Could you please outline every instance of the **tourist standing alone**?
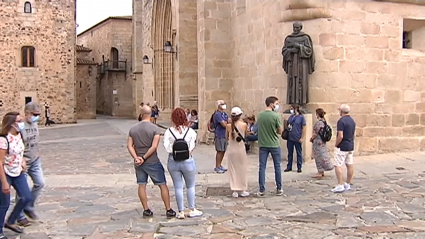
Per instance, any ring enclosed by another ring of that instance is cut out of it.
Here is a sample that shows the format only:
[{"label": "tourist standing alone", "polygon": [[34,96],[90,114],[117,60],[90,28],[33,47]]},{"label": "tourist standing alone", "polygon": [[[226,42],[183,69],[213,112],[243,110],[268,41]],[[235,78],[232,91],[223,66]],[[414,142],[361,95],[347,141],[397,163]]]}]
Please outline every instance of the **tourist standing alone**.
[{"label": "tourist standing alone", "polygon": [[45,101],[45,116],[46,120],[45,124],[46,128],[47,126],[51,126],[51,122],[50,120],[51,114],[50,107]]},{"label": "tourist standing alone", "polygon": [[142,121],[134,125],[130,130],[127,144],[127,148],[132,157],[133,157],[138,187],[138,195],[144,209],[143,216],[148,217],[153,216],[153,212],[149,209],[146,191],[146,185],[149,177],[155,185],[159,186],[161,192],[161,196],[166,210],[166,215],[168,218],[175,217],[176,215],[175,211],[171,209],[169,191],[166,182],[165,170],[158,157],[157,150],[160,140],[160,131],[158,127],[150,121],[151,108],[146,105],[141,108]]},{"label": "tourist standing alone", "polygon": [[[356,124],[355,122],[349,114],[351,108],[346,104],[342,104],[339,109],[339,113],[341,117],[337,123],[337,135],[335,145],[335,171],[338,182],[338,185],[334,189],[330,190],[335,193],[340,193],[351,189],[351,182],[353,178],[354,172],[353,159],[354,143]],[[345,163],[347,170],[347,177],[346,182],[344,182],[343,175],[342,167]]]},{"label": "tourist standing alone", "polygon": [[169,154],[168,161],[168,170],[172,178],[175,190],[175,196],[179,212],[176,218],[185,219],[184,206],[184,201],[183,186],[186,185],[187,191],[187,198],[190,211],[188,217],[195,217],[203,215],[203,212],[196,209],[195,206],[196,193],[195,188],[197,171],[194,159],[192,155],[195,145],[197,134],[191,127],[190,129],[185,112],[182,108],[177,108],[172,111],[171,117],[173,126],[167,129],[164,134],[164,147]]},{"label": "tourist standing alone", "polygon": [[[15,224],[21,212],[31,202],[32,197],[25,173],[26,167],[26,161],[23,157],[25,147],[20,133],[25,127],[23,120],[18,112],[9,112],[4,117],[2,121],[0,144],[0,157],[2,161],[0,169],[0,179],[1,183],[0,200],[0,239],[7,239],[7,237],[3,235],[3,226],[17,233],[22,233],[23,229],[19,226]],[[13,186],[20,199],[16,200],[16,203],[5,224],[5,219],[10,203],[10,186]]]},{"label": "tourist standing alone", "polygon": [[277,112],[279,108],[278,97],[271,96],[265,99],[266,109],[260,113],[259,113],[257,121],[258,131],[259,159],[259,191],[256,196],[265,196],[265,172],[267,164],[267,159],[270,153],[271,154],[273,161],[275,173],[276,191],[277,196],[283,195],[282,184],[281,164],[282,160],[281,155],[281,150],[279,137],[281,134],[283,129],[282,128],[281,118]]},{"label": "tourist standing alone", "polygon": [[213,170],[217,173],[223,173],[227,171],[222,165],[222,162],[227,148],[226,129],[229,119],[227,113],[223,111],[226,109],[226,105],[224,101],[219,99],[216,103],[217,110],[214,115],[213,117],[215,132],[215,136],[214,140],[216,152],[216,166]]},{"label": "tourist standing alone", "polygon": [[293,157],[294,149],[295,147],[297,158],[297,172],[300,173],[302,172],[303,157],[302,154],[302,142],[304,141],[306,133],[306,122],[305,118],[299,108],[299,105],[292,105],[290,109],[291,115],[288,120],[288,131],[289,131],[287,143],[288,155],[288,163],[286,168],[283,172],[288,172],[292,171]]},{"label": "tourist standing alone", "polygon": [[230,187],[233,192],[232,196],[236,198],[240,195],[240,196],[244,197],[249,196],[248,189],[248,178],[247,174],[248,168],[247,157],[244,143],[247,132],[247,124],[241,119],[242,111],[239,107],[234,107],[231,111],[231,124],[227,124],[226,136],[229,143],[227,151],[228,165],[229,174],[230,182]]}]

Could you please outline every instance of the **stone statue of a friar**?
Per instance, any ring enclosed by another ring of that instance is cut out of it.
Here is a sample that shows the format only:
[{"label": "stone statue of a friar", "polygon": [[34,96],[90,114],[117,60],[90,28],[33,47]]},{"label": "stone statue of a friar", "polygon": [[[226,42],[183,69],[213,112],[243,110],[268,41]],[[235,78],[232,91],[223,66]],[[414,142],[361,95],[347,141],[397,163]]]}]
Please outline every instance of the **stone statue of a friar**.
[{"label": "stone statue of a friar", "polygon": [[285,38],[284,45],[282,49],[283,61],[283,68],[287,75],[287,104],[297,104],[303,106],[309,102],[308,87],[308,76],[314,72],[315,60],[313,49],[313,44],[310,36],[301,31],[303,26],[301,22],[295,22],[293,25],[293,33],[289,35]]}]

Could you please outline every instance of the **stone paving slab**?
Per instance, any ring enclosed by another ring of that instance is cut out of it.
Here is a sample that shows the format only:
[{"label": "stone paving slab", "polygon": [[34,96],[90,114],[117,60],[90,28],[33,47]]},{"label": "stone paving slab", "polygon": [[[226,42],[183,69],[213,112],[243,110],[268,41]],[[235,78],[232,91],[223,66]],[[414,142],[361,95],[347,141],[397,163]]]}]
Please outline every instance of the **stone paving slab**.
[{"label": "stone paving slab", "polygon": [[[54,127],[41,130],[42,141],[40,145],[47,186],[37,207],[41,219],[25,229],[25,234],[19,236],[12,234],[6,229],[6,234],[12,238],[31,239],[82,239],[161,238],[181,239],[186,238],[309,238],[324,238],[328,239],[347,238],[425,238],[425,179],[424,152],[360,157],[356,157],[356,174],[352,190],[341,194],[334,194],[329,191],[335,183],[335,177],[331,171],[323,180],[313,180],[309,177],[316,171],[313,163],[306,163],[301,174],[293,172],[283,174],[284,186],[284,195],[279,197],[274,195],[273,171],[271,162],[267,170],[267,195],[261,199],[253,196],[245,198],[233,198],[226,191],[228,184],[228,174],[213,174],[212,169],[214,162],[214,150],[212,146],[199,145],[195,152],[198,169],[196,195],[198,207],[205,212],[203,217],[182,220],[174,219],[166,219],[158,188],[149,183],[148,188],[149,204],[154,212],[154,218],[143,218],[141,205],[138,199],[133,166],[127,152],[125,130],[129,129],[135,121],[106,118],[94,121],[86,121],[80,125]],[[249,155],[249,188],[252,193],[258,191],[258,155]],[[168,176],[172,206],[176,208],[171,180]],[[166,168],[166,153],[161,146],[158,152]],[[206,193],[214,187],[222,187],[220,195]]]}]

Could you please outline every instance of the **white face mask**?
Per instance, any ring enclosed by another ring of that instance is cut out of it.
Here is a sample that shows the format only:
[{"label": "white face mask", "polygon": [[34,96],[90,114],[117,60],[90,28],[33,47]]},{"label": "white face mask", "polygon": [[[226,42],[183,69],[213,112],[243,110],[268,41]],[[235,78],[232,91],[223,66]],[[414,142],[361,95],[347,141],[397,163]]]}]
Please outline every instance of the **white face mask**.
[{"label": "white face mask", "polygon": [[292,108],[290,111],[291,114],[294,114],[294,110]]},{"label": "white face mask", "polygon": [[275,105],[273,110],[276,111],[278,111],[279,107],[279,105]]},{"label": "white face mask", "polygon": [[227,108],[225,104],[220,107],[224,110],[226,110],[226,108]]}]

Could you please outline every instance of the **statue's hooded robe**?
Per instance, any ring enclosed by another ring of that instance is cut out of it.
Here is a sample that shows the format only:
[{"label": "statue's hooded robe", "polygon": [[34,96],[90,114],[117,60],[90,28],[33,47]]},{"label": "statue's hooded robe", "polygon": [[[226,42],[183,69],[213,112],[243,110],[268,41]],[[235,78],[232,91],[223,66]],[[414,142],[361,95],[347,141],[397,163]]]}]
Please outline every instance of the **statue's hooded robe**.
[{"label": "statue's hooded robe", "polygon": [[[293,104],[304,105],[309,102],[308,87],[308,75],[314,72],[315,60],[311,37],[303,32],[298,33],[293,33],[285,38],[284,45],[282,49],[283,61],[283,68],[287,75],[287,104]],[[291,49],[294,49],[293,44],[298,43],[300,47],[297,52],[291,52]]]}]

